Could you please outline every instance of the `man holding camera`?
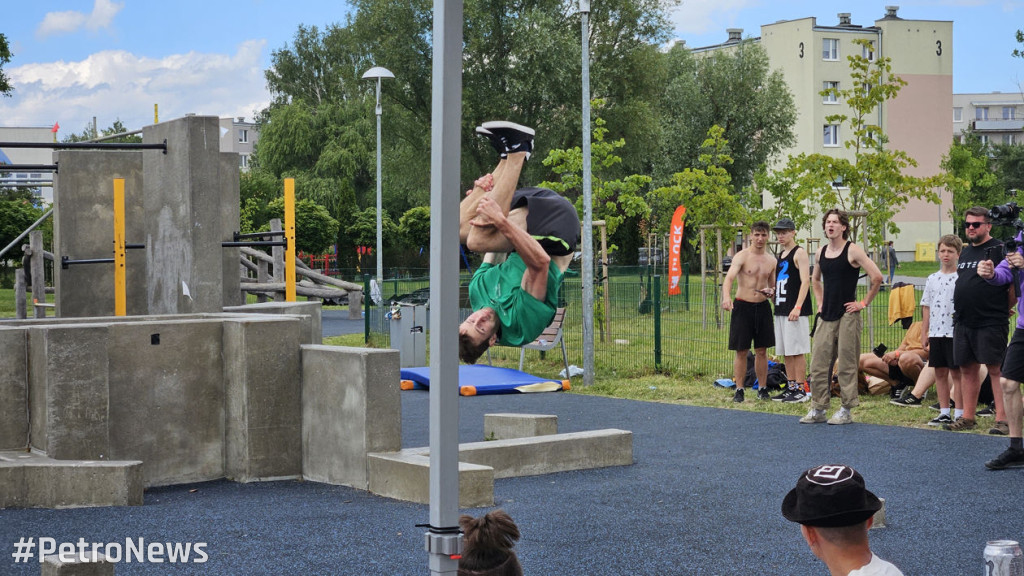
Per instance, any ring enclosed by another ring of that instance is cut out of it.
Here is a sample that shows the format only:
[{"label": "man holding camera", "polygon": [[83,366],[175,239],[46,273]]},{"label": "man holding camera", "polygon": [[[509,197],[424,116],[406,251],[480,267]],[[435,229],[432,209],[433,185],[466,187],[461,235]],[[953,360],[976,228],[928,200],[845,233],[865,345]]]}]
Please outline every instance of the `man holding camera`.
[{"label": "man holding camera", "polygon": [[[969,245],[964,247],[959,258],[957,269],[958,274],[954,291],[954,308],[955,312],[953,346],[954,364],[961,369],[961,385],[954,389],[954,401],[957,408],[963,407],[963,416],[944,426],[946,430],[965,431],[976,427],[976,408],[981,385],[980,364],[986,364],[993,383],[999,382],[1000,370],[1006,348],[1010,307],[1009,296],[1010,281],[994,277],[995,262],[1003,261],[1004,245],[990,235],[992,224],[989,210],[976,205],[966,211],[965,228]],[[995,392],[996,422],[988,433],[1005,435],[1009,433],[1002,395]]]}]

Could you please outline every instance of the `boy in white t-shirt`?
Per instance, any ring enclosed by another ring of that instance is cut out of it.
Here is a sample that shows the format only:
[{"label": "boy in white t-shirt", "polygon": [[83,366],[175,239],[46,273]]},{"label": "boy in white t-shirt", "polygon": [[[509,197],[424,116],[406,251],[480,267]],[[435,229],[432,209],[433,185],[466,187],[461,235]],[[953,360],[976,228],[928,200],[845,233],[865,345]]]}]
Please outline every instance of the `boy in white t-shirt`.
[{"label": "boy in white t-shirt", "polygon": [[[922,313],[922,333],[928,335],[922,345],[929,354],[928,364],[935,370],[935,387],[939,399],[940,415],[927,423],[933,426],[940,426],[951,423],[962,414],[962,409],[957,409],[958,414],[950,416],[950,396],[951,384],[959,380],[959,369],[953,364],[953,295],[957,277],[957,263],[963,244],[958,236],[950,234],[940,238],[938,246],[939,270],[928,277],[921,301]],[[909,392],[904,397],[892,401],[893,404],[920,406],[922,399]]]}]

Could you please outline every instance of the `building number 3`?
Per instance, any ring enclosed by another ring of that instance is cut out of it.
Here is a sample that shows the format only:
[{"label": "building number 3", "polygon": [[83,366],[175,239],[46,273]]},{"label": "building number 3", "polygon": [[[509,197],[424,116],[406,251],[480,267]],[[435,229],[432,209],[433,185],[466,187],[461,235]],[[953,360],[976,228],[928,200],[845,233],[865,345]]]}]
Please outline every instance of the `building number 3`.
[{"label": "building number 3", "polygon": [[800,41],[799,46],[799,57],[802,58],[804,57],[804,43]]},{"label": "building number 3", "polygon": [[939,56],[943,55],[942,54],[942,45],[941,40],[936,40],[936,54]]}]

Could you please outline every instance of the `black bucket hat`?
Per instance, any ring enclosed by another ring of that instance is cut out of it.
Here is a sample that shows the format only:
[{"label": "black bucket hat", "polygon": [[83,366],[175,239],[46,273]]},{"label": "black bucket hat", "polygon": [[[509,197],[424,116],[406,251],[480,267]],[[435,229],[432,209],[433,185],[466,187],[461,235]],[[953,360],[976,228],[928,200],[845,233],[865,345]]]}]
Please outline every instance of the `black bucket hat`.
[{"label": "black bucket hat", "polygon": [[794,221],[790,218],[780,218],[776,223],[773,228],[774,231],[789,230],[794,230],[796,229]]},{"label": "black bucket hat", "polygon": [[797,484],[784,498],[781,508],[783,516],[790,521],[816,527],[838,527],[855,525],[865,521],[881,509],[882,503],[873,493],[867,490],[862,476],[851,467],[843,465],[822,465],[808,470],[799,477]]}]

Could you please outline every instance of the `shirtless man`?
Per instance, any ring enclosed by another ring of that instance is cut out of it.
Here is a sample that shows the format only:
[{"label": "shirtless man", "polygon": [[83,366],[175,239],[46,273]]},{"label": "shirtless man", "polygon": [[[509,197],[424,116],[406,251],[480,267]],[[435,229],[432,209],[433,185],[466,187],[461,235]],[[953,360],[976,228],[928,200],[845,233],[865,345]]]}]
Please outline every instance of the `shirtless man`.
[{"label": "shirtless man", "polygon": [[[770,399],[766,383],[768,366],[766,349],[775,345],[774,323],[771,306],[768,299],[774,290],[776,259],[765,250],[769,235],[769,223],[760,220],[752,225],[750,247],[741,251],[735,255],[722,287],[722,309],[732,311],[729,340],[729,350],[735,351],[734,366],[734,380],[736,387],[733,401],[739,403],[744,401],[744,376],[746,372],[747,359],[752,341],[755,352],[755,371],[759,385],[758,398],[764,400]],[[735,302],[730,296],[734,279],[738,281]]]}]

